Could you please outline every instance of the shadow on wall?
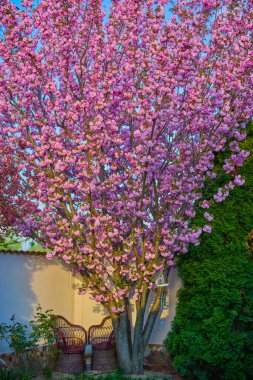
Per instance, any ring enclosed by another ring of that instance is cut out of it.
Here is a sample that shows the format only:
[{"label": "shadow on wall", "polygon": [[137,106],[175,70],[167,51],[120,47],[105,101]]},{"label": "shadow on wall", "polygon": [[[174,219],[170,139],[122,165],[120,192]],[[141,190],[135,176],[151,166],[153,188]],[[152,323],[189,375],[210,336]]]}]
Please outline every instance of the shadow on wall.
[{"label": "shadow on wall", "polygon": [[[55,266],[55,262],[47,260],[44,255],[36,254],[15,254],[1,253],[0,251],[0,323],[4,322],[9,324],[11,316],[15,314],[16,321],[27,325],[34,315],[35,305],[41,302],[38,296],[38,290],[34,291],[34,281],[37,275],[47,270],[52,266]],[[8,351],[8,344],[0,340],[0,352]],[[44,280],[39,285],[42,291],[46,284],[44,283],[48,276],[43,275]],[[44,298],[49,297],[48,290],[47,290]],[[65,266],[60,266],[66,271],[70,269],[65,267]]]},{"label": "shadow on wall", "polygon": [[79,273],[75,273],[73,284],[74,298],[75,296],[74,305],[75,310],[74,315],[74,323],[82,325],[86,329],[88,330],[90,326],[96,324],[100,324],[105,316],[109,315],[108,314],[107,310],[99,303],[91,299],[91,294],[88,292],[83,295],[79,294],[78,290],[82,285],[83,279],[82,281],[82,277]]},{"label": "shadow on wall", "polygon": [[[74,283],[72,284],[72,288],[76,295],[76,300],[75,305],[77,304],[81,304],[82,306],[80,307],[85,308],[87,308],[87,301],[92,307],[92,313],[99,314],[103,317],[108,316],[108,313],[104,307],[99,303],[93,300],[91,295],[88,291],[85,295],[79,294],[79,290],[82,284],[82,276],[78,273],[77,272],[74,276]],[[80,311],[83,312],[83,310]]]},{"label": "shadow on wall", "polygon": [[156,321],[155,325],[150,338],[150,344],[162,344],[167,335],[168,331],[170,331],[172,322],[175,316],[175,313],[177,301],[177,291],[182,287],[182,283],[180,277],[178,276],[178,272],[176,268],[171,268],[168,279],[169,283],[168,292],[166,296],[166,301],[163,310],[161,309]]},{"label": "shadow on wall", "polygon": [[109,315],[107,311],[101,304],[97,303],[94,307],[93,305],[93,313],[100,314],[103,318]]}]

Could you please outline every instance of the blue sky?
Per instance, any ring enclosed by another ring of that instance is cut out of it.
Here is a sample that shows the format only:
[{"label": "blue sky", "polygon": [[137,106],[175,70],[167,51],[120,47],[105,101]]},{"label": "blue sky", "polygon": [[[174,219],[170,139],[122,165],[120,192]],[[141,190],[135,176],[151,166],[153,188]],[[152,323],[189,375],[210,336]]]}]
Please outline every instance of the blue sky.
[{"label": "blue sky", "polygon": [[[111,1],[109,0],[103,0],[103,5],[108,9],[110,5]],[[20,7],[21,5],[21,0],[9,0],[18,6]],[[169,13],[167,9],[166,14],[167,18],[169,14]]]},{"label": "blue sky", "polygon": [[[109,7],[111,3],[111,0],[103,0],[103,7],[104,5],[107,9],[107,14],[105,20],[107,20]],[[23,0],[9,0],[15,4],[19,7],[21,6],[21,1]],[[169,9],[168,5],[165,12],[166,16],[166,20],[167,19],[169,18],[171,14],[169,10]]]},{"label": "blue sky", "polygon": [[[21,4],[21,0],[11,0],[12,2],[18,6],[22,5]],[[104,0],[103,2],[104,6],[109,7],[110,3],[110,0]]]}]

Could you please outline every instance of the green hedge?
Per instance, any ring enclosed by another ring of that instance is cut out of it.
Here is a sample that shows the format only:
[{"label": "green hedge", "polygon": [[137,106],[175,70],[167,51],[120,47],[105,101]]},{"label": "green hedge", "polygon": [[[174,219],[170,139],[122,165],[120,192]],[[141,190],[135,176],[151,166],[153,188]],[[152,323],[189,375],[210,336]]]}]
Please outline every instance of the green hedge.
[{"label": "green hedge", "polygon": [[[179,273],[183,281],[184,286],[178,293],[178,304],[172,330],[168,335],[165,344],[174,362],[175,367],[183,377],[203,380],[207,379],[246,380],[253,379],[253,263],[252,256],[247,252],[246,241],[249,233],[253,228],[253,157],[252,153],[240,171],[246,180],[245,185],[232,191],[230,196],[223,203],[213,206],[210,212],[215,216],[212,235],[205,234],[201,239],[201,244],[191,248],[188,254],[180,258],[178,263]],[[244,149],[253,151],[252,127],[249,125],[249,136],[243,144]],[[216,164],[220,165],[224,155],[218,157]],[[202,221],[200,215],[198,221]]]}]

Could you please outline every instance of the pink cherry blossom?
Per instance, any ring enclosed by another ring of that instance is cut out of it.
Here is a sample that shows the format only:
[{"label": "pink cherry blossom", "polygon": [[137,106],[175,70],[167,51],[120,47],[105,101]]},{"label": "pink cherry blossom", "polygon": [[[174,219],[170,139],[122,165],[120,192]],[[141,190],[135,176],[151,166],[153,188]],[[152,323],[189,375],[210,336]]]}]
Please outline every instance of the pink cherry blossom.
[{"label": "pink cherry blossom", "polygon": [[206,219],[209,221],[212,221],[213,220],[213,216],[206,212],[203,214],[205,218]]},{"label": "pink cherry blossom", "polygon": [[[140,317],[141,305],[146,305],[149,289],[155,292],[155,308],[159,307],[160,294],[154,283],[158,273],[169,271],[179,253],[186,253],[190,243],[198,245],[201,232],[211,232],[211,227],[207,225],[203,229],[190,223],[196,212],[196,206],[200,205],[207,220],[211,222],[211,216],[204,212],[215,202],[223,202],[234,185],[243,185],[243,180],[236,172],[249,153],[240,150],[238,142],[245,138],[244,128],[252,116],[253,103],[252,48],[252,27],[253,7],[252,0],[207,0],[175,1],[165,0],[112,0],[109,18],[99,0],[86,2],[81,0],[43,0],[31,7],[33,1],[25,0],[21,11],[9,0],[1,0],[0,5],[0,115],[1,143],[8,154],[12,153],[15,171],[21,176],[15,201],[22,206],[23,217],[12,219],[19,232],[32,236],[47,248],[49,258],[56,256],[79,269],[84,281],[84,289],[89,289],[93,298],[107,308],[115,323],[126,314],[127,299],[134,299]],[[225,150],[229,145],[228,156],[221,169],[232,176],[231,181],[219,189],[212,199],[205,199],[205,183],[217,177],[214,162],[217,153]],[[164,10],[168,7],[173,9],[168,16]],[[23,207],[28,199],[29,208]]]},{"label": "pink cherry blossom", "polygon": [[245,180],[240,176],[242,175],[237,175],[234,179],[234,183],[238,186],[242,186],[245,182]]},{"label": "pink cherry blossom", "polygon": [[208,225],[206,225],[203,227],[203,231],[209,233],[211,233],[212,229],[212,227]]}]

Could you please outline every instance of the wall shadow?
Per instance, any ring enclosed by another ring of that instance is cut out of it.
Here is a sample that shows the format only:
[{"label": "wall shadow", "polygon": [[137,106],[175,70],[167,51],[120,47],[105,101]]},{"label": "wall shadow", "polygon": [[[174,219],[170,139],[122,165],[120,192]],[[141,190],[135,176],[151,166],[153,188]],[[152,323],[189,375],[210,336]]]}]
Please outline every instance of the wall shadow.
[{"label": "wall shadow", "polygon": [[93,313],[100,314],[101,316],[101,322],[103,318],[109,315],[109,313],[107,311],[101,304],[97,303],[97,305],[93,306],[93,310],[92,308]]},{"label": "wall shadow", "polygon": [[[37,292],[35,293],[33,286],[35,276],[42,272],[44,283],[39,284],[36,289],[42,288],[46,285],[48,272],[43,272],[44,270],[56,265],[56,261],[55,260],[49,261],[45,255],[28,253],[2,253],[0,250],[0,323],[5,323],[10,324],[10,318],[14,315],[17,322],[28,325],[30,320],[33,318],[35,305],[39,303]],[[1,340],[0,341],[0,352],[9,352],[8,344]],[[65,265],[59,261],[57,261],[57,265],[60,265],[63,271],[69,271],[71,270],[70,266]],[[43,298],[50,297],[48,290]]]}]

